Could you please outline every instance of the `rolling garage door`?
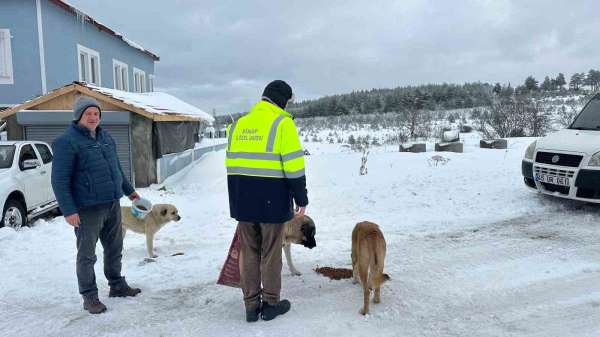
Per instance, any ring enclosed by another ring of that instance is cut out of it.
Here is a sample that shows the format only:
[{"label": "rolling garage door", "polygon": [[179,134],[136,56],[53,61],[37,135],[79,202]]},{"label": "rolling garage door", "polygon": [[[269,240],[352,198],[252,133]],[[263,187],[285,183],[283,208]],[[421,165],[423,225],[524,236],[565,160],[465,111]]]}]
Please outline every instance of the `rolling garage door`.
[{"label": "rolling garage door", "polygon": [[[129,180],[133,185],[132,177],[132,173],[130,153],[130,148],[129,125],[103,125],[102,128],[108,131],[115,141],[116,142],[118,158],[125,174]],[[42,141],[52,145],[52,143],[67,127],[67,125],[25,125],[25,138],[28,140],[33,140]]]}]

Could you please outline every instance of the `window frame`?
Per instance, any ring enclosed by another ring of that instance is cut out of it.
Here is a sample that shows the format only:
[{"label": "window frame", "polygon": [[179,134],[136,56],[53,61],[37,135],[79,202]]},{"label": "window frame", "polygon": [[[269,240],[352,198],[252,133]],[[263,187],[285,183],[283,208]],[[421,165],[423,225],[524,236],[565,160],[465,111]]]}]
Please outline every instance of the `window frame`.
[{"label": "window frame", "polygon": [[[114,89],[125,91],[129,91],[129,79],[128,64],[124,62],[120,61],[116,59],[113,59],[113,85]],[[121,82],[121,86],[119,88],[117,78],[115,76],[117,69],[118,69]],[[124,73],[125,77],[122,77]]]},{"label": "window frame", "polygon": [[154,92],[154,83],[155,75],[153,74],[149,74],[148,77],[148,86],[147,91],[150,92]]},{"label": "window frame", "polygon": [[[134,92],[138,93],[142,93],[146,92],[146,75],[145,71],[135,67],[133,67],[134,90]],[[138,80],[139,77],[139,82]]]},{"label": "window frame", "polygon": [[[79,81],[88,83],[93,85],[100,86],[102,85],[101,78],[101,64],[100,53],[95,50],[89,48],[81,45],[77,43],[77,55],[78,63]],[[92,71],[92,60],[94,57],[96,59],[97,69],[96,68],[97,83],[91,81]],[[83,59],[85,69],[82,69],[82,60],[82,56],[84,56],[84,61]],[[82,70],[84,71],[82,77]]]},{"label": "window frame", "polygon": [[0,44],[0,61],[3,61],[6,68],[7,76],[0,76],[0,84],[14,84],[14,75],[12,51],[12,36],[9,29],[2,28],[0,31],[0,37],[1,41],[6,41],[5,44]]}]

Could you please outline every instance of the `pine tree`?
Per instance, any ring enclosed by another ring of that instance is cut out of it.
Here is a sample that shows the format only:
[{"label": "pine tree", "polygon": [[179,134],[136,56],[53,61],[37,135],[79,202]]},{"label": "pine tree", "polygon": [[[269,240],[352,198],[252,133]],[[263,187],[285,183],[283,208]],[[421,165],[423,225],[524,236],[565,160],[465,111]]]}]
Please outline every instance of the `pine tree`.
[{"label": "pine tree", "polygon": [[580,88],[584,83],[584,74],[576,73],[574,73],[571,77],[569,84],[570,89],[576,91],[578,91]]},{"label": "pine tree", "polygon": [[586,84],[590,87],[590,90],[595,91],[597,91],[600,87],[600,71],[594,70],[595,69],[590,69],[587,75],[586,81],[587,80]]},{"label": "pine tree", "polygon": [[566,81],[563,73],[559,73],[557,77],[556,78],[555,83],[558,87],[558,88],[562,90],[564,85],[566,85]]},{"label": "pine tree", "polygon": [[493,90],[492,91],[497,95],[499,95],[500,94],[502,90],[502,86],[497,82],[494,86]]},{"label": "pine tree", "polygon": [[530,77],[527,77],[524,83],[525,88],[529,91],[539,90],[538,89],[538,81],[532,76],[528,76]]},{"label": "pine tree", "polygon": [[549,77],[547,76],[546,76],[543,82],[540,87],[542,91],[548,91],[552,90],[552,83]]}]

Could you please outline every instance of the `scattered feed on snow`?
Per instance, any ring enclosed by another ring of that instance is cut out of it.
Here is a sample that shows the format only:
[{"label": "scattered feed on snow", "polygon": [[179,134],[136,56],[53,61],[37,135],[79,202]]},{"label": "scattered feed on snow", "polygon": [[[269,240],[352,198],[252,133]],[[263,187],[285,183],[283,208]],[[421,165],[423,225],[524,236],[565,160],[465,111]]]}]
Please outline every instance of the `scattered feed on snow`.
[{"label": "scattered feed on snow", "polygon": [[337,280],[351,278],[352,276],[352,269],[344,268],[323,267],[319,267],[315,269],[314,269],[317,273],[321,274],[330,278],[331,279]]}]

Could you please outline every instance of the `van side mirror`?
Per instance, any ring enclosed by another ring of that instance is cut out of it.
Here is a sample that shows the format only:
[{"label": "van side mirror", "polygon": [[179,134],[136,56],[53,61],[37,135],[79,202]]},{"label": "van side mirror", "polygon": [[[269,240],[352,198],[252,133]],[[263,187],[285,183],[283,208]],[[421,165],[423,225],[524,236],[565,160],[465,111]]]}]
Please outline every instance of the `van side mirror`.
[{"label": "van side mirror", "polygon": [[28,159],[23,161],[22,168],[24,170],[34,169],[40,166],[41,166],[39,160],[35,159]]}]

